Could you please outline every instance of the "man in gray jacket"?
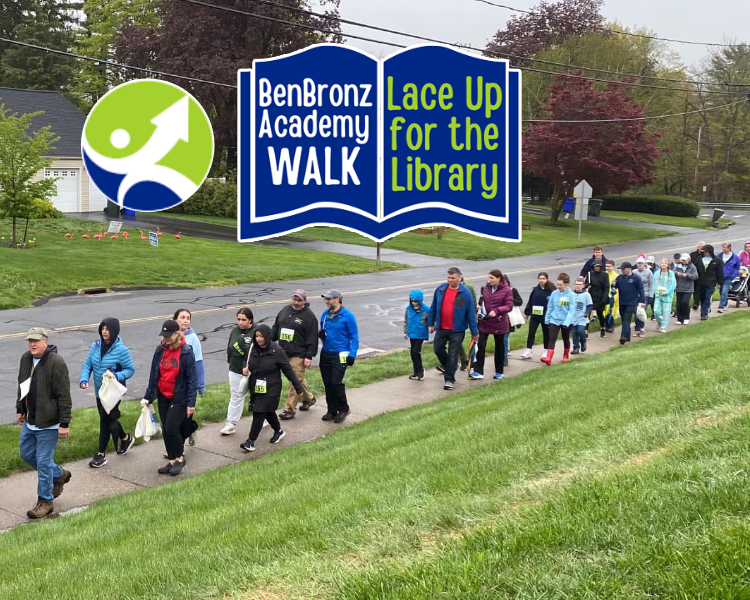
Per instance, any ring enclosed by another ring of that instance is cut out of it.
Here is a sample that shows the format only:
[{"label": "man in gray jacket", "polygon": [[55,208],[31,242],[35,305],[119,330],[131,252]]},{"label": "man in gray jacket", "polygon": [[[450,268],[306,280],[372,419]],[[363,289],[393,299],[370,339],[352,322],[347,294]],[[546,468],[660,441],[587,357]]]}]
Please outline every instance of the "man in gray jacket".
[{"label": "man in gray jacket", "polygon": [[32,327],[26,335],[29,350],[21,358],[18,376],[18,388],[16,406],[16,420],[21,427],[20,442],[20,457],[38,473],[37,504],[26,513],[29,518],[36,519],[46,516],[53,512],[53,499],[61,494],[65,485],[71,478],[71,473],[63,469],[53,461],[58,439],[68,437],[72,405],[68,369],[65,362],[57,353],[57,347],[48,344],[48,332],[42,327]]}]

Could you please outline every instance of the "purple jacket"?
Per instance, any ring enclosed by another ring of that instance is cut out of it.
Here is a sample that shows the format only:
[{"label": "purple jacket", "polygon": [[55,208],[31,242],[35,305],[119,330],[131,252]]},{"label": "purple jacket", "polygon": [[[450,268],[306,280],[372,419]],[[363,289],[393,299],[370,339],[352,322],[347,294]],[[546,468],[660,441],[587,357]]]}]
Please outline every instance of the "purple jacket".
[{"label": "purple jacket", "polygon": [[508,334],[510,331],[510,326],[508,314],[514,309],[512,287],[501,281],[500,285],[492,292],[489,286],[483,286],[480,293],[487,315],[494,310],[497,316],[493,318],[486,316],[478,325],[479,332],[487,334]]}]

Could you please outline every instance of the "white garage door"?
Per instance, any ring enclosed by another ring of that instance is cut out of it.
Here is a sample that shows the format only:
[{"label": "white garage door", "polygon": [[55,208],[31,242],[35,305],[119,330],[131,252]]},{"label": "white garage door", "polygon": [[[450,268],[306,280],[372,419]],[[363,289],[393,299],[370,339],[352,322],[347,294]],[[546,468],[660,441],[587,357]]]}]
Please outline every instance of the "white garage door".
[{"label": "white garage door", "polygon": [[80,169],[72,168],[49,168],[44,171],[45,178],[60,178],[56,180],[57,190],[57,194],[52,199],[53,205],[62,212],[79,212],[79,189]]}]

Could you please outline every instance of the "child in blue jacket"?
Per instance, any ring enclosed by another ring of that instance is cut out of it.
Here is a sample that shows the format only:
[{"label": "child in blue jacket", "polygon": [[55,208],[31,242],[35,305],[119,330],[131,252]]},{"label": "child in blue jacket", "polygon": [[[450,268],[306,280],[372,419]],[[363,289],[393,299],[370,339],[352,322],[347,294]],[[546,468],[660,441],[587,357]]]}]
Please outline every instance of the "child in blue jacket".
[{"label": "child in blue jacket", "polygon": [[111,437],[117,454],[126,454],[135,441],[132,435],[127,435],[119,421],[120,416],[119,403],[108,413],[104,410],[99,398],[99,391],[102,385],[104,373],[109,370],[121,384],[125,385],[126,381],[133,376],[135,369],[129,350],[119,336],[120,328],[119,320],[115,318],[104,318],[99,327],[99,340],[92,343],[82,368],[79,383],[80,389],[88,389],[91,373],[93,375],[96,399],[100,420],[98,451],[89,463],[91,468],[99,468],[107,464],[106,449]]},{"label": "child in blue jacket", "polygon": [[405,310],[404,325],[404,339],[409,339],[411,347],[411,358],[413,365],[413,374],[408,377],[412,380],[424,380],[424,371],[421,352],[424,341],[429,339],[428,319],[430,308],[423,301],[424,296],[422,291],[418,290],[413,290],[409,296],[409,303]]},{"label": "child in blue jacket", "polygon": [[591,313],[593,309],[593,301],[589,292],[585,290],[585,281],[583,277],[578,277],[575,282],[574,287],[575,304],[571,327],[573,342],[573,349],[572,354],[585,353],[587,348],[587,339],[588,335],[587,331]]}]

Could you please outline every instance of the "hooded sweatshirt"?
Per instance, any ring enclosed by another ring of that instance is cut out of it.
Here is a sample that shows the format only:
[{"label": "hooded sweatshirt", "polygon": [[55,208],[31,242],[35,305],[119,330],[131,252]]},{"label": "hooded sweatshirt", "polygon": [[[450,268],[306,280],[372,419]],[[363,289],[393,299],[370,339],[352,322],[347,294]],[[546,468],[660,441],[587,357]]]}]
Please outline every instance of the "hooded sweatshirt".
[{"label": "hooded sweatshirt", "polygon": [[[698,280],[698,273],[695,265],[691,261],[686,265],[681,263],[676,266],[674,272],[676,279],[676,293],[694,293],[694,282]],[[680,276],[684,273],[684,277]]]},{"label": "hooded sweatshirt", "polygon": [[[429,313],[429,308],[423,301],[424,296],[422,290],[412,290],[409,296],[410,301],[405,310],[404,325],[404,333],[411,339],[418,339],[425,340],[429,339],[428,319]],[[413,307],[411,300],[416,300],[420,303],[418,308]]]},{"label": "hooded sweatshirt", "polygon": [[588,292],[590,293],[593,303],[599,305],[609,302],[610,280],[607,272],[602,269],[598,272],[594,269],[589,273],[588,286]]},{"label": "hooded sweatshirt", "polygon": [[318,353],[318,321],[310,306],[310,302],[305,302],[301,309],[297,310],[291,305],[284,307],[278,314],[271,330],[271,339],[277,342],[288,357],[311,359]]},{"label": "hooded sweatshirt", "polygon": [[642,283],[643,283],[644,293],[647,298],[652,298],[654,295],[653,273],[646,264],[643,264],[643,269],[636,268],[633,272],[634,273],[641,277]]},{"label": "hooded sweatshirt", "polygon": [[[739,259],[742,266],[750,267],[750,252],[747,252],[749,251],[743,249],[739,254]],[[745,245],[746,247],[750,242],[746,242]]]},{"label": "hooded sweatshirt", "polygon": [[547,290],[538,285],[532,289],[532,290],[526,306],[524,310],[524,314],[534,320],[544,323],[544,319],[548,306],[548,301],[553,290]]},{"label": "hooded sweatshirt", "polygon": [[286,354],[279,344],[271,341],[271,328],[267,325],[262,323],[257,326],[256,331],[261,333],[267,344],[265,348],[256,343],[250,351],[248,366],[250,373],[249,387],[252,412],[257,413],[271,412],[277,410],[282,389],[281,372],[288,379],[299,395],[305,393],[290,364]]},{"label": "hooded sweatshirt", "polygon": [[564,293],[556,289],[550,296],[548,302],[548,308],[545,317],[545,323],[549,325],[551,324],[560,326],[569,327],[572,322],[575,300],[575,294],[570,288],[566,288]]},{"label": "hooded sweatshirt", "polygon": [[197,387],[200,394],[205,394],[205,375],[201,343],[198,336],[192,327],[185,331],[184,336],[186,343],[191,346],[195,359],[196,365]]},{"label": "hooded sweatshirt", "polygon": [[593,308],[593,302],[590,294],[588,291],[584,290],[580,292],[573,290],[575,300],[574,301],[574,307],[571,325],[575,326],[580,325],[586,325],[588,322],[588,318]]},{"label": "hooded sweatshirt", "polygon": [[[713,246],[708,244],[703,247],[704,256],[696,261],[696,266],[699,278],[699,283],[704,287],[714,287],[723,283],[723,277],[724,267],[723,262],[715,257]],[[706,252],[710,256],[705,256]]]},{"label": "hooded sweatshirt", "polygon": [[253,342],[254,330],[252,326],[248,329],[241,329],[236,325],[231,332],[227,347],[227,361],[229,365],[229,371],[237,374],[241,374],[247,360],[247,353],[250,347]]},{"label": "hooded sweatshirt", "polygon": [[[119,336],[120,328],[119,320],[115,318],[104,318],[100,324],[99,329],[100,339],[92,343],[81,370],[79,383],[89,383],[91,374],[93,374],[95,392],[97,396],[103,381],[103,375],[107,370],[111,371],[118,381],[123,384],[134,375],[135,367],[129,349],[123,342]],[[106,325],[109,331],[110,342],[105,342],[102,336],[102,328]]]}]

